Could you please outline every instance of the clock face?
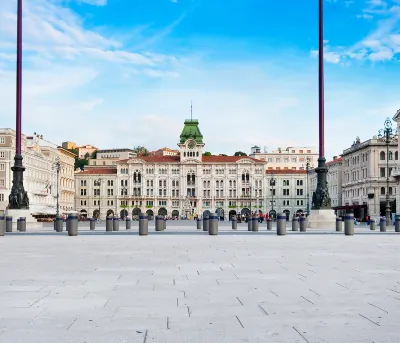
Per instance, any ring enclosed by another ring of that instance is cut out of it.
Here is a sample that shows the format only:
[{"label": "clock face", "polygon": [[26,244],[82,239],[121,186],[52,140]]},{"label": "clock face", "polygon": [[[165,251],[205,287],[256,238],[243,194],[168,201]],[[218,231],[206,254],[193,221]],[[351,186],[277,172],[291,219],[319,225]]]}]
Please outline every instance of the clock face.
[{"label": "clock face", "polygon": [[190,141],[188,145],[188,146],[189,149],[193,149],[195,146],[195,142],[194,141]]}]

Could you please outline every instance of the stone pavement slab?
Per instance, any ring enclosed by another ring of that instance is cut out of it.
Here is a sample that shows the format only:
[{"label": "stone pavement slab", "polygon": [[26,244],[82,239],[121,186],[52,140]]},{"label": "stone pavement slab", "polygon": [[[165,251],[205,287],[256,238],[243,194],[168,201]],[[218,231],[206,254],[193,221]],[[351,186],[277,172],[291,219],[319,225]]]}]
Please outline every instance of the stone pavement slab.
[{"label": "stone pavement slab", "polygon": [[68,237],[65,233],[57,234],[48,228],[32,233],[14,233],[0,238],[0,250],[2,254],[0,265],[0,343],[30,342],[94,342],[145,342],[310,342],[400,342],[400,235],[372,233],[367,228],[357,227],[354,237],[328,232],[289,233],[284,237],[278,237],[275,232],[250,233],[243,224],[237,233],[232,232],[228,223],[220,223],[221,235],[213,237],[194,229],[196,223],[188,222],[181,224],[169,223],[167,231],[160,234],[153,232],[147,237],[139,237],[134,223],[133,230],[106,234],[100,224],[94,233],[82,225],[79,237]]}]

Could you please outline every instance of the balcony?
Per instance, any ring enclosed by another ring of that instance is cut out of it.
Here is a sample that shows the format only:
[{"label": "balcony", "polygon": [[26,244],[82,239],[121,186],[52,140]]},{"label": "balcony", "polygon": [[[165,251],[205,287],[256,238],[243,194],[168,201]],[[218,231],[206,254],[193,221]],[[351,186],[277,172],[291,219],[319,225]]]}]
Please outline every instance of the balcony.
[{"label": "balcony", "polygon": [[398,166],[394,167],[393,167],[391,174],[391,177],[395,178],[397,181],[399,177],[400,179],[400,167]]}]

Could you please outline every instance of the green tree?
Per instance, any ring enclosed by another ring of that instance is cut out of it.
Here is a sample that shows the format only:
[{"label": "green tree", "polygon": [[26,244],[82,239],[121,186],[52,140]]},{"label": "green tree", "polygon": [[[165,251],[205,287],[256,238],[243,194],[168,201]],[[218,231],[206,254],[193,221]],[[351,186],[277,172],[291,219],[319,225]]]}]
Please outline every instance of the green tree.
[{"label": "green tree", "polygon": [[90,157],[90,154],[87,152],[84,157],[87,161]]},{"label": "green tree", "polygon": [[92,159],[96,159],[97,157],[97,151],[94,151],[91,155],[91,157]]},{"label": "green tree", "polygon": [[149,153],[148,149],[142,146],[137,146],[133,148],[134,152],[139,156],[149,156]]},{"label": "green tree", "polygon": [[204,153],[203,156],[212,156],[211,152],[208,152],[208,151]]},{"label": "green tree", "polygon": [[234,156],[247,156],[247,154],[241,151],[237,151],[239,152],[235,152]]}]

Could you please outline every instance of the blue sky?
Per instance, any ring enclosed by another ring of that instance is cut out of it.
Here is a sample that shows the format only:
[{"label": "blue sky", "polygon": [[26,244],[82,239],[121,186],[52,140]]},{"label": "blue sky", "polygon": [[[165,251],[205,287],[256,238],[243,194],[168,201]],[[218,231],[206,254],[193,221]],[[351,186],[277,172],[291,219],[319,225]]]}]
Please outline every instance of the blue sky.
[{"label": "blue sky", "polygon": [[[175,147],[184,121],[190,114],[190,101],[193,101],[194,117],[199,119],[207,151],[231,154],[238,150],[247,151],[254,144],[271,148],[288,146],[318,146],[318,130],[317,58],[318,38],[318,1],[234,0],[30,0],[24,2],[24,65],[23,132],[28,133],[35,131],[56,142],[71,140],[81,144],[93,144],[101,148],[145,146],[153,150],[163,146]],[[326,155],[328,159],[340,153],[359,136],[363,140],[375,135],[387,116],[392,117],[399,107],[400,0],[325,0]],[[14,127],[15,101],[15,68],[16,0],[0,1],[0,116],[3,127]]]}]

